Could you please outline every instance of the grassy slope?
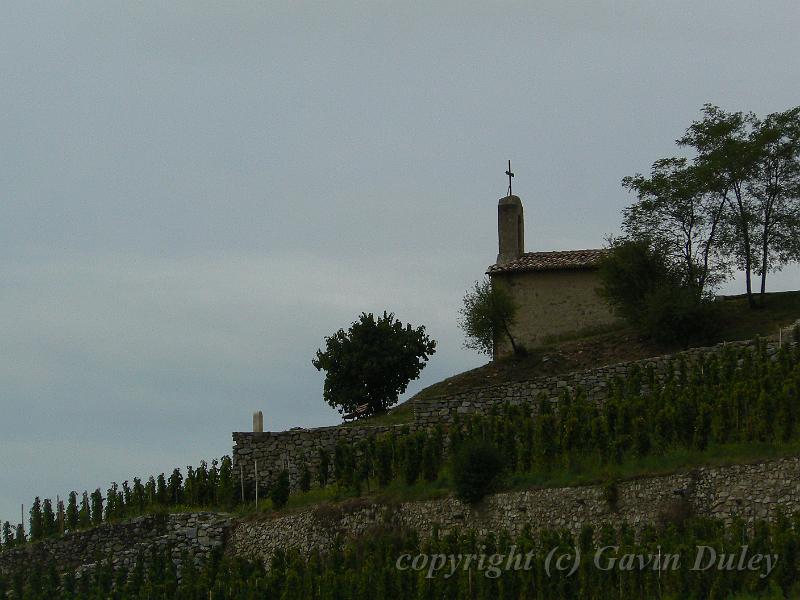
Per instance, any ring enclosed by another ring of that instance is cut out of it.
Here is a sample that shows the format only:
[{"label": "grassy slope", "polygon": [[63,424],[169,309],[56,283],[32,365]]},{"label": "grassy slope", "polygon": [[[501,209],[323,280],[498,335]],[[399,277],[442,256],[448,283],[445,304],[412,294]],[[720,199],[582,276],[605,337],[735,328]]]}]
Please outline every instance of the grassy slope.
[{"label": "grassy slope", "polygon": [[[640,338],[633,329],[623,326],[615,329],[589,335],[558,340],[540,348],[525,359],[511,357],[488,363],[481,367],[455,375],[422,390],[412,398],[392,409],[386,414],[353,422],[352,425],[380,425],[404,423],[413,421],[413,403],[416,399],[461,392],[494,384],[525,380],[544,375],[551,375],[594,368],[599,366],[641,359],[676,352],[682,348],[660,345]],[[740,340],[776,334],[779,327],[785,327],[800,318],[800,292],[768,293],[765,308],[750,309],[744,296],[727,297],[722,301],[722,328],[716,342]]]}]

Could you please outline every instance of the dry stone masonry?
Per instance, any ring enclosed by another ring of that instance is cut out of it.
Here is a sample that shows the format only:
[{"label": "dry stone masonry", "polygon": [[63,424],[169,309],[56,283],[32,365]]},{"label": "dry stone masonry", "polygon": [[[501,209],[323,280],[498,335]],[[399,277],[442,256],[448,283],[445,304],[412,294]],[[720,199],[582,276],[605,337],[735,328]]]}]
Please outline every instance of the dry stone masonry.
[{"label": "dry stone masonry", "polygon": [[516,536],[528,525],[532,532],[553,528],[566,529],[576,535],[584,525],[600,526],[605,523],[618,527],[625,522],[638,530],[646,525],[677,519],[689,514],[718,518],[730,523],[736,517],[752,523],[754,519],[772,519],[780,510],[787,515],[800,510],[800,458],[790,458],[754,464],[704,468],[687,473],[637,479],[618,484],[616,506],[610,506],[602,486],[547,488],[495,494],[476,506],[469,506],[452,497],[428,501],[404,503],[396,506],[354,501],[337,506],[322,505],[291,514],[237,523],[232,531],[226,551],[230,554],[267,562],[276,549],[295,549],[303,553],[327,550],[338,536],[349,538],[367,534],[374,528],[385,526],[414,528],[424,538],[436,530],[443,534],[451,530],[474,530],[480,535],[504,530]]},{"label": "dry stone masonry", "polygon": [[8,573],[22,566],[27,567],[34,565],[45,567],[50,561],[54,561],[58,569],[63,571],[76,569],[79,573],[92,570],[99,561],[107,560],[111,555],[115,567],[132,568],[140,552],[146,560],[154,549],[163,551],[169,548],[174,562],[180,569],[184,555],[189,557],[198,565],[207,559],[213,549],[223,547],[227,533],[234,522],[231,515],[207,512],[195,512],[164,515],[148,515],[117,523],[105,523],[84,531],[68,533],[61,537],[37,541],[0,553],[0,573]]},{"label": "dry stone masonry", "polygon": [[[295,488],[299,479],[302,456],[313,475],[319,468],[319,449],[327,451],[331,456],[338,441],[352,442],[391,432],[412,431],[452,423],[457,416],[484,414],[507,403],[529,406],[532,413],[536,412],[541,399],[549,400],[556,408],[562,393],[583,390],[591,401],[601,402],[606,398],[612,382],[618,378],[624,379],[633,369],[646,370],[653,369],[658,379],[663,378],[671,362],[676,359],[692,363],[702,356],[722,353],[728,346],[751,347],[754,342],[733,342],[705,348],[696,348],[677,354],[606,366],[594,369],[477,388],[461,393],[413,400],[414,420],[406,425],[329,427],[309,429],[298,428],[282,432],[234,432],[233,454],[234,474],[244,480],[245,497],[252,498],[257,473],[260,488],[269,486],[284,468],[289,472],[291,486]],[[776,352],[778,341],[770,341],[767,346],[770,352]],[[788,339],[791,331],[787,329],[782,337]]]}]

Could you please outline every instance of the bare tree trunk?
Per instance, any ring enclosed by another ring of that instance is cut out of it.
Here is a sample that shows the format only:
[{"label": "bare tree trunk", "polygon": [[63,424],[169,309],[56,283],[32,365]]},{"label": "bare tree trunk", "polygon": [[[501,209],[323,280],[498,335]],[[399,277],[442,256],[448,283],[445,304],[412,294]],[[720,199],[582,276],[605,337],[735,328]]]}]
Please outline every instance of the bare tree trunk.
[{"label": "bare tree trunk", "polygon": [[516,356],[519,354],[519,350],[510,331],[507,323],[503,323],[503,327],[512,347],[513,354]]},{"label": "bare tree trunk", "polygon": [[751,274],[752,268],[751,245],[748,217],[747,211],[744,206],[741,187],[738,185],[734,184],[734,191],[736,196],[739,213],[740,230],[744,247],[744,260],[746,283],[746,291],[749,308],[755,308],[756,304],[752,292]]},{"label": "bare tree trunk", "polygon": [[760,289],[760,305],[765,306],[766,283],[768,263],[768,247],[767,228],[765,224],[764,239],[762,246],[761,284]]}]

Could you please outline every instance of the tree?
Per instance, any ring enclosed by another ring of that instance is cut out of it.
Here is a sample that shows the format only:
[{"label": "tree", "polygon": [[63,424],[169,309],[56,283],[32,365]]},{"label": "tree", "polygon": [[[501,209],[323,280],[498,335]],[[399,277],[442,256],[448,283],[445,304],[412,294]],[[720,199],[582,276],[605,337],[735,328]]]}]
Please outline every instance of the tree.
[{"label": "tree", "polygon": [[653,163],[650,177],[645,177],[640,174],[623,179],[623,186],[637,193],[638,201],[625,210],[623,227],[629,239],[645,240],[661,249],[668,263],[681,277],[683,283],[696,291],[699,296],[723,281],[729,272],[727,256],[720,248],[725,212],[725,201],[708,192],[704,184],[702,172],[698,167],[687,165],[686,158],[666,158]]},{"label": "tree", "polygon": [[746,188],[755,200],[756,210],[756,225],[755,236],[761,255],[756,271],[761,277],[760,293],[762,306],[765,298],[767,272],[780,269],[787,261],[800,259],[800,107],[768,115],[765,119],[758,121],[752,137],[757,152],[755,175]]},{"label": "tree", "polygon": [[340,413],[352,412],[361,405],[368,405],[368,415],[383,412],[397,401],[399,394],[405,391],[409,382],[417,378],[431,355],[435,353],[436,343],[426,335],[424,325],[415,329],[409,324],[405,326],[391,314],[384,311],[383,316],[376,319],[372,313],[362,313],[358,321],[354,322],[347,332],[342,329],[325,339],[325,351],[318,349],[312,364],[318,371],[325,371],[324,396],[329,405],[338,409]]},{"label": "tree", "polygon": [[629,238],[646,238],[662,246],[671,267],[681,275],[683,284],[694,288],[700,297],[726,279],[734,265],[744,271],[749,305],[756,306],[751,279],[754,273],[761,276],[761,304],[765,297],[767,274],[800,257],[800,107],[772,114],[761,120],[753,113],[729,112],[707,103],[702,109],[702,117],[690,124],[676,144],[695,151],[694,158],[667,158],[656,161],[648,178],[639,174],[623,179],[623,186],[637,193],[639,200],[625,211],[624,229]]},{"label": "tree", "polygon": [[524,349],[515,340],[510,329],[514,322],[517,310],[517,306],[507,291],[499,286],[493,285],[492,281],[487,278],[480,282],[475,282],[474,287],[465,293],[462,307],[459,311],[460,317],[458,324],[466,335],[465,347],[487,354],[492,355],[498,339],[505,336],[509,342],[515,355],[524,354]]},{"label": "tree", "polygon": [[728,112],[707,103],[703,108],[703,118],[691,124],[677,144],[697,150],[694,163],[704,175],[704,187],[726,203],[728,227],[724,245],[736,258],[745,275],[747,297],[751,306],[756,306],[751,281],[753,272],[761,276],[761,300],[763,304],[767,273],[800,256],[800,123],[800,107],[769,115],[762,120],[752,113]]},{"label": "tree", "polygon": [[703,175],[705,187],[726,203],[729,209],[727,220],[730,227],[725,243],[726,247],[734,253],[741,267],[745,272],[746,291],[749,302],[753,305],[751,277],[753,260],[753,240],[754,210],[753,199],[747,192],[747,183],[755,173],[756,159],[754,147],[748,138],[755,121],[755,114],[738,112],[729,113],[709,103],[702,108],[703,118],[692,123],[681,138],[677,140],[679,146],[692,148],[698,153],[693,162]]}]

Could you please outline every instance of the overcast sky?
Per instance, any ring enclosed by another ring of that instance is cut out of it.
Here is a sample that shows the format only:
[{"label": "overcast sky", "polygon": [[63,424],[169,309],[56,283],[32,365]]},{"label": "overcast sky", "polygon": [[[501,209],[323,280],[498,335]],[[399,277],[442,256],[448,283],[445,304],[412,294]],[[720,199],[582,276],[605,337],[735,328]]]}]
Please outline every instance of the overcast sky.
[{"label": "overcast sky", "polygon": [[[619,180],[677,151],[673,143],[706,102],[762,114],[799,105],[800,7],[797,2],[592,2],[307,3],[113,2],[4,2],[0,11],[0,447],[2,458],[0,519],[18,520],[21,502],[28,509],[34,495],[52,497],[186,466],[230,452],[232,431],[249,429],[252,410],[262,409],[267,430],[338,423],[338,415],[321,398],[322,377],[309,362],[325,336],[348,324],[362,311],[393,310],[402,321],[426,325],[440,346],[411,392],[486,360],[464,349],[455,318],[464,292],[496,258],[496,200],[506,193],[505,162],[512,159],[515,191],[525,204],[527,250],[596,248],[619,227],[620,211],[630,200]],[[773,278],[771,289],[797,288],[800,271],[794,267]],[[722,291],[742,291],[736,282]]]}]

